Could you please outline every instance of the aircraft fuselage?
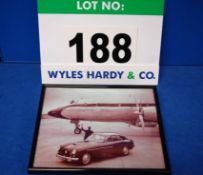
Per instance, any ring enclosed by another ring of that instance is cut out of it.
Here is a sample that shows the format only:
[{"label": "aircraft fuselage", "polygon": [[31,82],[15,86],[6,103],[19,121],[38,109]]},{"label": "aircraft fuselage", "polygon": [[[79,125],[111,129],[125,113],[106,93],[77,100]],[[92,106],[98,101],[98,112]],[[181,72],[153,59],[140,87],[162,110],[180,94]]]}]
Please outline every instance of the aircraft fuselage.
[{"label": "aircraft fuselage", "polygon": [[[54,115],[53,115],[55,111],[53,110],[49,112],[50,115],[66,119],[73,120],[78,121],[76,120],[95,121],[110,121],[108,122],[114,121],[131,122],[136,122],[138,119],[139,111],[139,107],[135,104],[78,104],[76,105],[71,105],[64,107],[57,111],[58,116]],[[147,121],[155,122],[157,121],[156,108],[154,105],[144,105],[146,106],[142,106],[144,120]]]}]

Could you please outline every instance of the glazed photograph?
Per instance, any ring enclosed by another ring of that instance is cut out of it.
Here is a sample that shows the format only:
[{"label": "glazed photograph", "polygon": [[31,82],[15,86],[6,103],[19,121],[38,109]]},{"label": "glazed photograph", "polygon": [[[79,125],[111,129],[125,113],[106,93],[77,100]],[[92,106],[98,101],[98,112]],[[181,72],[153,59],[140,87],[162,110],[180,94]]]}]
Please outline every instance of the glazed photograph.
[{"label": "glazed photograph", "polygon": [[97,88],[87,87],[83,88],[61,87],[45,87],[44,93],[38,131],[34,148],[32,164],[31,168],[58,169],[68,170],[75,169],[166,169],[162,139],[160,135],[160,126],[154,92],[154,88]]}]

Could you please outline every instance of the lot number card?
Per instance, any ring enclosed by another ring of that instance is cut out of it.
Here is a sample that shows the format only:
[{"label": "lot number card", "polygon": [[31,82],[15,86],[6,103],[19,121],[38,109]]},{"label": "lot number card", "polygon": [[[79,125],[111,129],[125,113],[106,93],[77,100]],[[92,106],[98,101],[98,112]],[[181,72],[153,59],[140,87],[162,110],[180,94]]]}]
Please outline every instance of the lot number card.
[{"label": "lot number card", "polygon": [[158,81],[159,67],[159,60],[163,13],[163,0],[38,0],[38,12],[40,41],[41,63],[42,84],[92,84],[115,85],[157,85]]}]

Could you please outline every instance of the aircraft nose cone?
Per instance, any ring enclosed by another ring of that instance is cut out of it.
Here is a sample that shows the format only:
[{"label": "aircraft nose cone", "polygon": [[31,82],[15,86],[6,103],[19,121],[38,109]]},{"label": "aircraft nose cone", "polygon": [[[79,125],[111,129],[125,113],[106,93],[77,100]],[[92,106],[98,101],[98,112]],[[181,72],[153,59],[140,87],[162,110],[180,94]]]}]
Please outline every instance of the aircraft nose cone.
[{"label": "aircraft nose cone", "polygon": [[61,111],[49,111],[48,114],[49,115],[54,117],[61,118]]}]

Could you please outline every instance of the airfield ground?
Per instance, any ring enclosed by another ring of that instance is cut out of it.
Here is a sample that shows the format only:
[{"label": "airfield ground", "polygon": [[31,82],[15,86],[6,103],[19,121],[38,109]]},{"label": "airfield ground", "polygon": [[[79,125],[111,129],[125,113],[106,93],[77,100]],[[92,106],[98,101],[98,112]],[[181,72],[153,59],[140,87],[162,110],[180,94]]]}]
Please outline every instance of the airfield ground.
[{"label": "airfield ground", "polygon": [[[158,127],[151,128],[147,128],[143,129],[139,127],[131,126],[125,123],[115,122],[83,122],[83,127],[86,128],[91,125],[93,132],[114,132],[119,133],[133,140],[136,146],[133,148],[128,156],[120,157],[116,157],[108,159],[105,159],[94,161],[90,164],[85,166],[85,168],[149,168],[165,168],[163,153],[161,144],[161,140],[159,135],[159,131]],[[67,163],[60,160],[55,156],[60,145],[71,142],[75,142],[83,140],[83,135],[84,133],[77,135],[73,133],[74,127],[68,120],[51,118],[41,119],[39,134],[37,142],[36,153],[34,159],[34,167],[59,168],[81,168],[81,165],[71,163]]]}]

